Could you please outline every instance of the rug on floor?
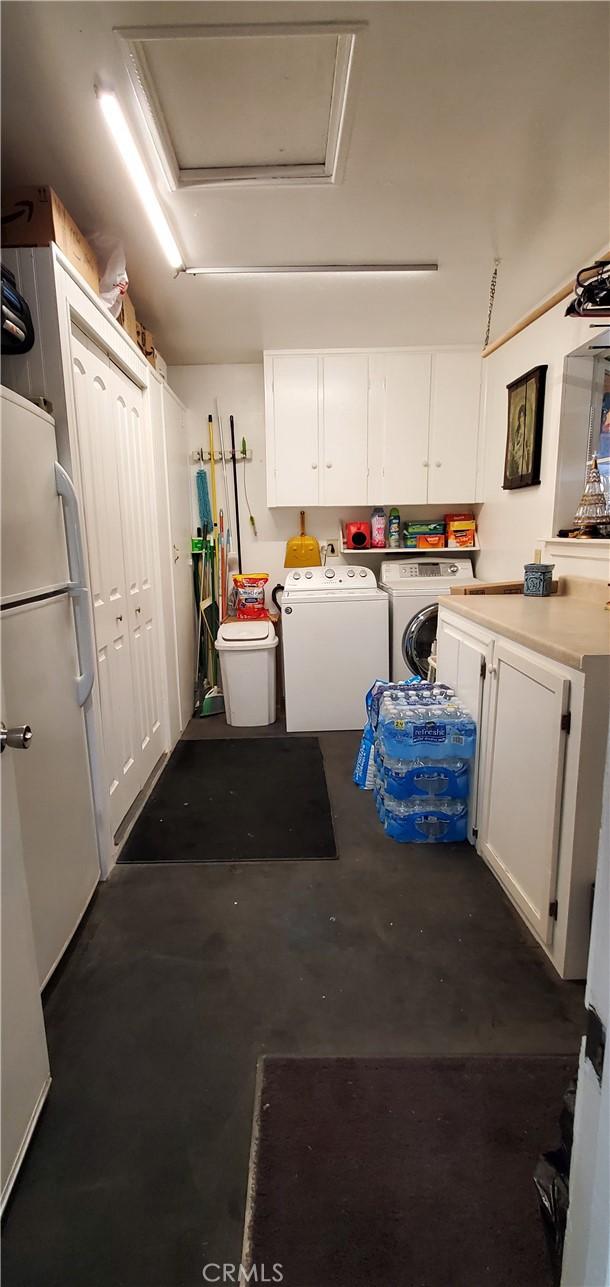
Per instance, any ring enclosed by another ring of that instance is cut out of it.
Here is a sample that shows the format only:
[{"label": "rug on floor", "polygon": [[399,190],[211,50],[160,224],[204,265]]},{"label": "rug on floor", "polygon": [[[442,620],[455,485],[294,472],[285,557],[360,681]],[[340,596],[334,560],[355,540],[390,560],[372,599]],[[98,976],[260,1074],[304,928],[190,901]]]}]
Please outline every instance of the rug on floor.
[{"label": "rug on floor", "polygon": [[575,1069],[576,1057],[491,1056],[334,1059],[269,1056],[259,1062],[243,1255],[244,1267],[281,1264],[283,1287],[460,1287],[544,1287],[552,1282],[532,1175],[540,1152],[555,1143],[563,1093]]},{"label": "rug on floor", "polygon": [[222,862],[315,859],[333,859],[337,854],[323,760],[317,737],[278,738],[224,739],[179,742],[133,829],[118,860],[122,863]]}]

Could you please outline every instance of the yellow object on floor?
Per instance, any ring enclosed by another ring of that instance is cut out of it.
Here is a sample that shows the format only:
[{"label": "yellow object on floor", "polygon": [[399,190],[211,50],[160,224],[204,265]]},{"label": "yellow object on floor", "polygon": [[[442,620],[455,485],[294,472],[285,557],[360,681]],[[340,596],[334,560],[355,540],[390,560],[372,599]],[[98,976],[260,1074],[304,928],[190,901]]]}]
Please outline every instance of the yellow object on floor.
[{"label": "yellow object on floor", "polygon": [[300,510],[300,535],[289,539],[286,546],[284,566],[288,568],[317,566],[321,564],[320,548],[317,539],[305,534],[305,512]]}]

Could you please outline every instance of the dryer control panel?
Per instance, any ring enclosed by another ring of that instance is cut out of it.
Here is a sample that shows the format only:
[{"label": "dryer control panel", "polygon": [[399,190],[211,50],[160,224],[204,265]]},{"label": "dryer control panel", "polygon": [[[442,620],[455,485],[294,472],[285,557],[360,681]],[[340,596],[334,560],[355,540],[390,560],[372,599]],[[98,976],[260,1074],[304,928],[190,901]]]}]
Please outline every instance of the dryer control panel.
[{"label": "dryer control panel", "polygon": [[347,590],[361,591],[365,589],[375,589],[378,585],[372,569],[355,565],[335,564],[331,565],[294,569],[287,573],[285,584],[285,592],[310,590],[330,592],[340,589],[343,593]]}]

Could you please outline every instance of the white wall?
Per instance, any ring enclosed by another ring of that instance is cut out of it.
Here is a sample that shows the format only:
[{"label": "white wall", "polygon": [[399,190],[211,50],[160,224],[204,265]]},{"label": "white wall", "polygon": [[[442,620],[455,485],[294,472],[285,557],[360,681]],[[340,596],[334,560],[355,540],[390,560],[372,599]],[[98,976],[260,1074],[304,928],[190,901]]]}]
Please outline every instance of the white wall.
[{"label": "white wall", "polygon": [[[237,449],[243,436],[253,453],[253,461],[245,465],[248,494],[257,529],[255,537],[250,526],[244,493],[244,465],[238,465],[240,515],[244,572],[269,572],[268,603],[271,589],[285,580],[284,559],[286,539],[298,532],[299,513],[296,509],[282,508],[268,509],[266,494],[264,394],[263,368],[261,364],[227,364],[196,366],[173,366],[168,369],[168,382],[187,408],[190,450],[208,446],[207,414],[216,415],[215,399],[218,399],[226,437],[225,446],[229,447],[229,413],[234,415]],[[306,530],[321,542],[330,540],[337,546],[341,520],[370,518],[371,507],[342,509],[323,507],[306,510]],[[443,507],[419,506],[413,508],[401,507],[401,516],[435,516],[443,514]],[[217,464],[216,471],[219,502],[226,511],[221,470]],[[366,556],[366,563],[378,573],[381,557]],[[228,464],[231,499],[230,508],[233,513],[231,468]],[[193,530],[198,526],[194,501]],[[193,479],[197,467],[193,466]]]},{"label": "white wall", "polygon": [[[567,355],[590,340],[592,333],[586,320],[565,318],[566,300],[538,319],[484,361],[485,409],[483,424],[485,451],[482,497],[483,503],[479,519],[479,536],[481,547],[477,569],[477,576],[488,580],[516,578],[522,576],[524,563],[531,560],[542,539],[552,537],[564,361]],[[534,367],[548,364],[545,401],[540,485],[516,491],[502,491],[507,424],[507,384]],[[607,576],[607,566],[600,563],[594,575]],[[575,559],[569,566],[573,576],[581,574]]]}]

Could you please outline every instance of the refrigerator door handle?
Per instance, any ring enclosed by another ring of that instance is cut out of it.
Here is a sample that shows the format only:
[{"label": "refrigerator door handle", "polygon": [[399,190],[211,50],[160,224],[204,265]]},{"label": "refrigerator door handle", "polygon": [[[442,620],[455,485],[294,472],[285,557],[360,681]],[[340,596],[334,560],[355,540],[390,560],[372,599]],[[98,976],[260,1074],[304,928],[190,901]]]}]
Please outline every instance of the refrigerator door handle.
[{"label": "refrigerator door handle", "polygon": [[83,670],[76,680],[78,705],[82,707],[91,693],[95,675],[95,652],[89,603],[89,593],[86,581],[78,499],[71,478],[59,462],[55,462],[56,489],[64,504],[68,552],[72,580],[67,587],[74,603],[76,633],[80,662]]}]

